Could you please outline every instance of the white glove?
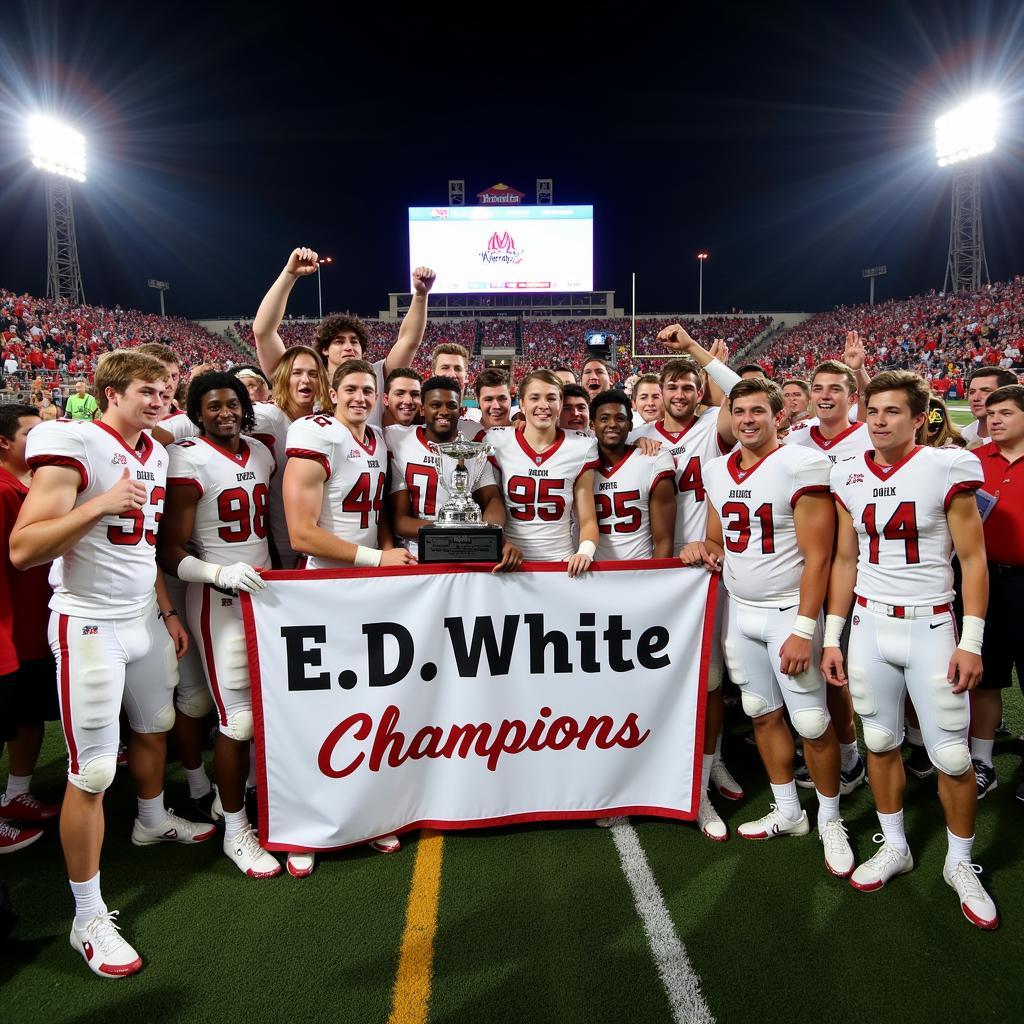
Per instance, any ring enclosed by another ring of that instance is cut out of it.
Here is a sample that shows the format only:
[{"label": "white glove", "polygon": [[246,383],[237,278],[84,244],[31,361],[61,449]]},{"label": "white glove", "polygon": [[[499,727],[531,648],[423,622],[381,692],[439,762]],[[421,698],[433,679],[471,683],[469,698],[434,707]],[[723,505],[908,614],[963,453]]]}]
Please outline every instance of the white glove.
[{"label": "white glove", "polygon": [[251,594],[265,588],[267,584],[260,576],[253,567],[245,563],[240,562],[225,566],[221,566],[219,572],[219,578],[216,585],[223,589],[235,591],[244,591]]}]

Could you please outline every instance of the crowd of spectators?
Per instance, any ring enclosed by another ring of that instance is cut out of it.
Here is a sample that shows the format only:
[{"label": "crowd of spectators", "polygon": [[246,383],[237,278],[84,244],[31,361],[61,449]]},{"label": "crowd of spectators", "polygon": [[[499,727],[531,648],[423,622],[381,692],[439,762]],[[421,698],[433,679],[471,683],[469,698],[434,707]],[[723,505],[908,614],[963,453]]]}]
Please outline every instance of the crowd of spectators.
[{"label": "crowd of spectators", "polygon": [[909,369],[931,381],[935,389],[963,397],[963,384],[973,368],[985,364],[1020,369],[1024,363],[1024,278],[1018,276],[1007,282],[995,283],[974,294],[947,294],[935,292],[876,305],[843,306],[813,316],[796,327],[779,333],[754,357],[773,378],[804,377],[822,359],[835,358],[843,351],[846,331],[858,330],[864,343],[868,371],[873,374],[885,369]]}]

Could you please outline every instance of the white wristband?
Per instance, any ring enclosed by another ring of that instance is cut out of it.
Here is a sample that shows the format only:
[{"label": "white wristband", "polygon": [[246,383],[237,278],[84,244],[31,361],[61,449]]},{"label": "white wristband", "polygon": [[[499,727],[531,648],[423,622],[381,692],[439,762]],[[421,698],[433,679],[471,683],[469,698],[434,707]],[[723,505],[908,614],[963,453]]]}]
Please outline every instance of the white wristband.
[{"label": "white wristband", "polygon": [[792,634],[808,640],[813,638],[817,624],[815,620],[806,616],[798,615],[795,620],[791,632]]},{"label": "white wristband", "polygon": [[380,549],[376,549],[358,545],[354,562],[355,567],[375,567],[379,566],[382,559],[383,551]]},{"label": "white wristband", "polygon": [[178,565],[176,574],[180,580],[188,582],[205,583],[215,585],[219,582],[220,566],[197,558],[191,555],[186,555]]},{"label": "white wristband", "polygon": [[981,656],[984,635],[985,619],[975,616],[964,615],[963,620],[961,637],[957,648]]},{"label": "white wristband", "polygon": [[718,385],[725,395],[729,395],[733,387],[741,379],[737,373],[719,360],[715,358],[703,367],[708,377]]},{"label": "white wristband", "polygon": [[584,540],[580,542],[576,555],[584,555],[592,560],[596,552],[597,548],[596,544],[588,540]]},{"label": "white wristband", "polygon": [[823,647],[839,647],[841,642],[841,636],[846,624],[846,618],[842,616],[832,614],[828,614],[826,617],[824,630]]}]

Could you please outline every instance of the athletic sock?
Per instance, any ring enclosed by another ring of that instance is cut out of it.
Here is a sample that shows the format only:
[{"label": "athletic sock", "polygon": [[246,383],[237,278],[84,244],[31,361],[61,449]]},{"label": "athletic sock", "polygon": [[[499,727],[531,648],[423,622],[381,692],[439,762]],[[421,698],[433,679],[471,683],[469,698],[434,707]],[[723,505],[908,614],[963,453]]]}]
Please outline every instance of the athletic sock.
[{"label": "athletic sock", "polygon": [[979,760],[989,767],[993,767],[993,761],[994,739],[982,739],[971,735],[970,740],[970,749],[972,758]]},{"label": "athletic sock", "polygon": [[701,792],[703,794],[708,792],[709,786],[710,773],[715,760],[715,754],[703,754],[701,780],[702,785]]},{"label": "athletic sock", "polygon": [[817,823],[819,831],[830,821],[841,818],[839,808],[840,797],[838,793],[834,796],[830,797],[823,795],[820,791],[816,791],[819,805],[817,819]]},{"label": "athletic sock", "polygon": [[197,768],[193,769],[185,768],[184,771],[188,785],[190,798],[195,799],[199,799],[210,793],[212,789],[212,785],[203,765],[201,765]]},{"label": "athletic sock", "polygon": [[791,781],[783,785],[770,784],[774,796],[777,808],[782,815],[789,821],[797,821],[801,815],[801,808],[797,793],[795,781]]},{"label": "athletic sock", "polygon": [[720,730],[717,737],[715,746],[714,757],[714,761],[721,762],[721,752],[723,736],[723,731]]},{"label": "athletic sock", "polygon": [[947,827],[948,846],[945,861],[945,866],[948,872],[952,873],[961,862],[971,863],[974,836],[965,838],[954,835]]},{"label": "athletic sock", "polygon": [[250,742],[249,753],[249,771],[246,783],[246,789],[256,788],[257,783],[256,768],[256,761],[254,744]]},{"label": "athletic sock", "polygon": [[22,776],[12,774],[8,776],[6,790],[2,802],[6,804],[22,795],[28,794],[32,775]]},{"label": "athletic sock", "polygon": [[98,914],[103,914],[107,912],[107,908],[102,898],[100,888],[100,874],[98,871],[92,878],[84,882],[69,881],[75,902],[75,925],[81,929],[94,917]]},{"label": "athletic sock", "polygon": [[912,745],[920,747],[924,747],[924,741],[922,731],[917,727],[907,725],[906,732],[908,742]]},{"label": "athletic sock", "polygon": [[841,758],[841,770],[848,772],[856,765],[860,756],[857,741],[848,744],[844,743],[839,743]]},{"label": "athletic sock", "polygon": [[225,838],[228,839],[232,838],[249,827],[246,810],[245,811],[244,804],[241,810],[234,812],[229,811],[225,808],[224,812],[225,832]]},{"label": "athletic sock", "polygon": [[164,795],[162,791],[157,798],[148,799],[138,798],[138,820],[143,827],[152,828],[158,827],[165,821],[167,814],[164,803]]},{"label": "athletic sock", "polygon": [[903,810],[891,814],[885,814],[878,812],[877,816],[886,842],[903,854],[909,853],[909,848],[904,831]]}]

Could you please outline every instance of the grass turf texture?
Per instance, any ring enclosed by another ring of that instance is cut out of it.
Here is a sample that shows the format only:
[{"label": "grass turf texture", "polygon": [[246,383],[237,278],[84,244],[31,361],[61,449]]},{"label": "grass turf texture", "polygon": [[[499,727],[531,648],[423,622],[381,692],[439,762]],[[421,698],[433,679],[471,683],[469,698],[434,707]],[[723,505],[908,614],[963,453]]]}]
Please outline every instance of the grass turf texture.
[{"label": "grass turf texture", "polygon": [[[746,1019],[858,1021],[1006,1020],[1019,1000],[1018,970],[1024,953],[1024,879],[1018,842],[1024,808],[1014,800],[1020,757],[1014,738],[996,742],[999,788],[979,804],[976,853],[1004,920],[997,933],[983,933],[967,924],[940,875],[947,842],[933,780],[908,780],[906,819],[917,868],[877,894],[861,894],[826,873],[816,835],[754,844],[735,837],[735,826],[766,811],[771,797],[755,750],[742,741],[743,716],[732,716],[725,754],[748,793],[739,804],[715,800],[734,835],[727,844],[711,843],[689,826],[649,820],[634,823],[713,1015],[721,1022]],[[221,854],[219,837],[191,850],[174,844],[138,850],[128,841],[135,810],[132,782],[123,769],[108,797],[103,892],[147,963],[139,976],[114,983],[94,978],[67,943],[72,909],[54,824],[33,848],[0,859],[21,922],[0,953],[0,1001],[5,1021],[56,1024],[103,1020],[234,1022],[247,1019],[387,1021],[417,843],[412,839],[393,857],[359,851],[323,859],[308,880],[249,881]],[[429,1021],[670,1021],[669,1008],[610,835],[587,824],[541,826],[446,835]],[[871,855],[877,825],[869,792],[863,787],[842,804],[858,859]],[[63,787],[64,751],[59,728],[51,724],[33,787],[40,797],[57,799]],[[1024,730],[1024,704],[1017,689],[1006,691],[1006,719],[1015,735]],[[179,766],[168,777],[168,803],[187,805]],[[814,794],[801,790],[802,803],[814,820]]]}]

